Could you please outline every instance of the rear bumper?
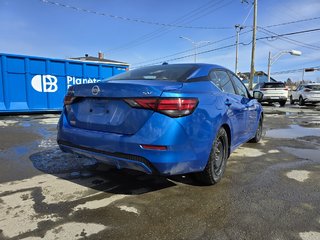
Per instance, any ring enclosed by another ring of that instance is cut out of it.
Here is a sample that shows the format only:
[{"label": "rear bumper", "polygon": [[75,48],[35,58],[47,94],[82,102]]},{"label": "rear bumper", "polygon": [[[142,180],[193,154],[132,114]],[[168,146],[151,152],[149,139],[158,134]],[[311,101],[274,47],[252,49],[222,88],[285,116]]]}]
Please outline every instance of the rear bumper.
[{"label": "rear bumper", "polygon": [[268,103],[273,102],[278,102],[287,101],[287,97],[283,96],[264,96],[261,102],[270,102]]},{"label": "rear bumper", "polygon": [[148,174],[159,174],[158,170],[146,159],[142,157],[134,155],[129,154],[117,153],[113,153],[83,146],[76,145],[69,142],[58,140],[58,144],[61,150],[65,152],[76,153],[80,155],[83,155],[87,157],[96,159],[104,163],[117,167],[118,169],[125,168],[131,169],[147,173]]},{"label": "rear bumper", "polygon": [[[58,126],[58,132],[57,141],[62,151],[75,153],[96,159],[101,162],[114,166],[120,169],[125,168],[141,171],[149,174],[172,175],[201,171],[205,168],[209,154],[210,148],[203,145],[204,150],[199,154],[199,149],[195,149],[191,143],[190,138],[178,121],[164,116],[156,113],[151,118],[138,132],[133,135],[127,135],[95,131],[71,127],[62,113]],[[167,150],[153,150],[141,148],[141,144],[150,144],[154,145],[167,146]]]}]

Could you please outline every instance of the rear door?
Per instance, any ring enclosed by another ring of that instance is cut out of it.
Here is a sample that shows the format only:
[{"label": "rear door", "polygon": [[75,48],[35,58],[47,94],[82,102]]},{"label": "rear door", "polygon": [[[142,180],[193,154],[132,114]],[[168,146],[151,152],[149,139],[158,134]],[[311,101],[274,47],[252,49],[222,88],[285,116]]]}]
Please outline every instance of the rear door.
[{"label": "rear door", "polygon": [[224,101],[227,108],[227,114],[230,120],[231,124],[231,130],[233,134],[232,139],[232,145],[237,145],[242,143],[242,138],[246,131],[246,114],[245,105],[241,102],[242,98],[241,96],[237,95],[232,82],[228,74],[225,70],[213,70],[210,74],[210,79],[221,91],[225,93],[224,96]]},{"label": "rear door", "polygon": [[237,95],[239,95],[241,99],[240,101],[243,105],[245,110],[246,123],[244,135],[243,135],[245,139],[246,140],[254,134],[256,130],[257,125],[258,113],[257,103],[256,100],[251,99],[245,86],[244,85],[237,76],[230,72],[228,72],[234,84],[236,91]]},{"label": "rear door", "polygon": [[305,96],[308,100],[316,101],[320,101],[320,83],[319,85],[313,84],[311,85],[306,85],[304,90]]},{"label": "rear door", "polygon": [[299,86],[298,86],[296,90],[292,91],[292,99],[297,101],[298,99],[299,101],[300,91],[302,90],[303,86],[301,85]]}]

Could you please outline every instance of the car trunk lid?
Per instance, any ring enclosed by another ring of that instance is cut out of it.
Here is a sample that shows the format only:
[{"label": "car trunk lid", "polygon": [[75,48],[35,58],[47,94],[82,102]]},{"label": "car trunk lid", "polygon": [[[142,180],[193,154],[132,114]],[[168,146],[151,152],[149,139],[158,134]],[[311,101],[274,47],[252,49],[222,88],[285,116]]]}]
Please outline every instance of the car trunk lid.
[{"label": "car trunk lid", "polygon": [[69,89],[70,94],[72,94],[72,103],[67,105],[65,107],[69,123],[74,127],[90,130],[123,134],[133,134],[138,131],[151,116],[154,111],[150,109],[141,109],[133,108],[124,100],[132,98],[159,98],[163,91],[177,90],[182,87],[182,83],[174,81],[164,81],[154,80],[150,81],[130,80],[118,80],[116,81],[110,81],[93,84],[86,84],[74,86],[73,88]]}]

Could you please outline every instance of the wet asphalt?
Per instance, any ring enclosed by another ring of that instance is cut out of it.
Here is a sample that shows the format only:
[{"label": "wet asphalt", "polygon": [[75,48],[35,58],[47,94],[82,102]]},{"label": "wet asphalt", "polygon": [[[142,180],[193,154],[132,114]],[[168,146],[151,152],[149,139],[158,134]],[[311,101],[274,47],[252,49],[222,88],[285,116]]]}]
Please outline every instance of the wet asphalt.
[{"label": "wet asphalt", "polygon": [[219,183],[213,186],[201,186],[189,176],[177,176],[169,178],[151,176],[128,170],[117,170],[98,163],[94,160],[63,153],[59,150],[55,142],[58,114],[0,116],[0,239],[49,239],[212,239],[265,239],[280,240],[285,239],[320,240],[320,107],[302,107],[289,105],[283,109],[278,106],[265,106],[264,140],[257,144],[247,143],[235,151],[229,159],[224,177]]}]

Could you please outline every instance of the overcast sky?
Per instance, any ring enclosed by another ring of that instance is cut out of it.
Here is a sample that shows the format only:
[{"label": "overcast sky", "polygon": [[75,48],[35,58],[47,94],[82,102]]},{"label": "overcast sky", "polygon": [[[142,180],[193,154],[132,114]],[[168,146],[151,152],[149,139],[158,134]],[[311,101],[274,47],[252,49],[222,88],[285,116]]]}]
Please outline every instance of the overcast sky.
[{"label": "overcast sky", "polygon": [[[235,47],[225,47],[235,43],[235,37],[216,43],[216,41],[235,35],[234,24],[241,24],[245,26],[240,37],[241,44],[239,51],[239,71],[245,72],[250,70],[252,27],[253,12],[251,0],[243,4],[240,0],[197,0],[138,0],[132,1],[102,0],[0,0],[0,52],[55,58],[65,58],[82,56],[86,54],[96,56],[99,50],[105,53],[105,58],[127,62],[134,67],[167,61],[173,63],[194,61],[192,43],[179,37],[183,36],[191,39],[195,42],[210,41],[209,45],[199,48],[197,52],[209,52],[197,55],[197,61],[222,65],[234,71],[235,53]],[[258,26],[267,28],[260,28],[257,34],[258,38],[279,34],[315,29],[320,28],[320,0],[258,0]],[[282,38],[270,38],[257,41],[256,60],[256,70],[267,71],[267,62],[268,52],[272,50],[272,55],[284,50],[296,49],[304,53],[299,57],[284,55],[272,65],[272,72],[320,66],[320,30],[307,33],[292,35]],[[288,74],[274,75],[277,80],[283,81],[290,77],[295,81],[300,80],[302,76],[302,71]],[[306,73],[305,78],[313,81],[320,80],[320,71],[312,73]],[[271,27],[266,27],[271,25],[297,21],[311,18],[317,19]],[[210,51],[210,50],[224,47],[224,49]]]}]

